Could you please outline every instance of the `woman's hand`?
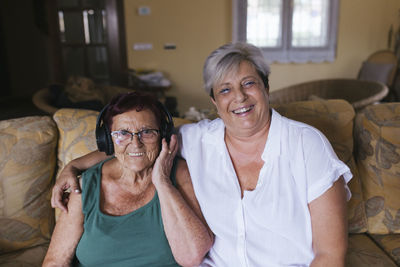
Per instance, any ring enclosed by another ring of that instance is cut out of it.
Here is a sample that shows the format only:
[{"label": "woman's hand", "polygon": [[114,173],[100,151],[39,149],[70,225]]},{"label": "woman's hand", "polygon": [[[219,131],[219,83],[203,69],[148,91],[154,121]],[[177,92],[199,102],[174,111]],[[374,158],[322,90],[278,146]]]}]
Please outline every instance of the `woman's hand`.
[{"label": "woman's hand", "polygon": [[152,171],[152,181],[156,188],[163,183],[171,183],[170,174],[174,159],[178,149],[177,135],[172,135],[169,145],[163,137],[161,151],[154,164]]},{"label": "woman's hand", "polygon": [[80,188],[79,183],[77,178],[81,171],[73,167],[73,165],[67,165],[62,171],[59,176],[52,190],[51,205],[54,208],[59,207],[63,212],[68,212],[67,206],[69,198],[69,193],[66,192],[66,190],[71,189],[72,192],[76,193],[80,193]]},{"label": "woman's hand", "polygon": [[63,211],[68,212],[67,205],[69,197],[69,193],[65,193],[66,190],[71,189],[70,191],[74,193],[81,193],[80,188],[78,180],[78,176],[84,171],[94,165],[106,159],[108,157],[103,152],[95,151],[90,153],[79,158],[73,160],[66,165],[61,172],[52,190],[51,204],[53,208],[58,207]]}]

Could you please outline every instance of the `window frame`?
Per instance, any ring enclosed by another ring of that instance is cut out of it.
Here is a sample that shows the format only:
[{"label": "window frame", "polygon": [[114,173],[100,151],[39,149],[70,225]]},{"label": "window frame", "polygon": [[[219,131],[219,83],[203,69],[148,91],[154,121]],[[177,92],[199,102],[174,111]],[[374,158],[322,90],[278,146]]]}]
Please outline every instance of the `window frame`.
[{"label": "window frame", "polygon": [[[282,23],[282,42],[281,46],[276,48],[260,47],[261,48],[266,59],[271,62],[288,63],[300,63],[313,62],[318,63],[327,61],[332,62],[335,60],[337,43],[338,19],[339,9],[339,0],[329,0],[330,2],[329,14],[328,37],[327,45],[320,47],[292,47],[291,42],[292,28],[293,0],[283,0]],[[232,16],[233,20],[232,27],[232,38],[234,42],[246,42],[247,12],[247,0],[232,0]]]}]

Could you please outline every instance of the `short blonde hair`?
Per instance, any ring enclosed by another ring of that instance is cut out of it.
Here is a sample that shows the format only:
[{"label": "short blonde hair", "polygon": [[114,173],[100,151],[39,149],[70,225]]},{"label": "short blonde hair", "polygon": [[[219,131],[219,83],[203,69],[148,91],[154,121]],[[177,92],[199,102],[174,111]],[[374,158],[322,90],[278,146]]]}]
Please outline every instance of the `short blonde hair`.
[{"label": "short blonde hair", "polygon": [[246,61],[253,65],[263,81],[266,88],[269,89],[268,81],[268,77],[270,73],[270,68],[264,58],[261,50],[257,47],[251,44],[239,42],[233,43],[226,44],[218,48],[211,53],[206,60],[203,69],[203,74],[204,88],[209,95],[212,95],[212,89],[215,83],[216,83],[223,79],[228,72],[237,70],[242,61]]}]

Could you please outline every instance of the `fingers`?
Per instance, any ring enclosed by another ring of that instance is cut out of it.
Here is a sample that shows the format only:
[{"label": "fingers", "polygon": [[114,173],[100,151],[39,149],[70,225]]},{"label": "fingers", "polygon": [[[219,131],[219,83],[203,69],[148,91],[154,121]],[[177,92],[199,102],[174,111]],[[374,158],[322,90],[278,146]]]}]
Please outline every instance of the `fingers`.
[{"label": "fingers", "polygon": [[80,177],[80,175],[78,179],[78,176],[75,180],[74,178],[74,184],[72,186],[72,192],[77,194],[81,193],[81,190],[79,182]]},{"label": "fingers", "polygon": [[[51,205],[54,208],[58,208],[65,212],[68,212],[67,203],[68,205],[69,195],[71,191],[72,192],[78,194],[81,192],[80,187],[78,182],[74,178],[74,184],[71,188],[68,184],[64,184],[63,186],[54,185],[53,190],[52,188]],[[69,191],[67,194],[66,191],[67,190]],[[72,188],[69,190],[68,189]]]},{"label": "fingers", "polygon": [[[65,206],[67,208],[68,207],[69,195],[71,193],[64,192],[62,198],[62,202],[64,207]],[[68,211],[66,208],[67,213]]]},{"label": "fingers", "polygon": [[175,134],[171,136],[171,139],[169,145],[167,146],[168,148],[168,154],[173,156],[172,157],[174,158],[178,150],[178,146],[177,137]]},{"label": "fingers", "polygon": [[166,169],[171,168],[173,160],[175,157],[178,150],[178,144],[176,135],[172,135],[169,145],[166,141],[164,137],[162,140],[162,144],[161,151],[158,158],[157,157],[156,163],[160,164],[160,166],[166,166],[164,165],[170,166]]},{"label": "fingers", "polygon": [[53,188],[52,193],[51,202],[51,206],[54,208],[58,208],[65,212],[68,212],[67,207],[63,202],[63,197],[64,191],[62,188],[55,185]]}]

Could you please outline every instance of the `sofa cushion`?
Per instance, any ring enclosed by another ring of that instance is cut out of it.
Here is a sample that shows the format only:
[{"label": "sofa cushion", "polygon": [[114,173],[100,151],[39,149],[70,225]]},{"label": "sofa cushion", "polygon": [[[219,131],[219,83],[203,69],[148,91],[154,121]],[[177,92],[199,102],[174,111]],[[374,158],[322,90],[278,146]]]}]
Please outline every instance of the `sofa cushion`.
[{"label": "sofa cushion", "polygon": [[352,193],[352,197],[348,204],[348,212],[349,232],[354,233],[366,232],[366,220],[363,197],[361,191],[361,186],[357,169],[353,155],[353,121],[355,114],[353,107],[346,100],[317,100],[311,101],[294,102],[286,104],[272,105],[282,115],[289,118],[306,123],[313,126],[321,131],[325,135],[332,145],[339,158],[348,165],[351,170],[353,177],[349,183],[349,187]]},{"label": "sofa cushion", "polygon": [[21,250],[0,255],[0,266],[5,267],[41,267],[48,248],[48,244],[44,244],[30,248]]},{"label": "sofa cushion", "polygon": [[6,253],[48,243],[54,226],[54,214],[49,202],[56,163],[57,130],[55,124],[49,116],[33,116],[22,118],[0,121],[0,254]]},{"label": "sofa cushion", "polygon": [[400,171],[400,103],[388,103],[369,106],[357,115],[355,128],[357,156],[357,163],[362,183],[364,198],[366,202],[366,211],[368,226],[368,232],[375,234],[400,233],[400,181],[399,177]]},{"label": "sofa cushion", "polygon": [[371,235],[371,238],[392,257],[392,258],[400,267],[400,234],[390,234],[388,235]]},{"label": "sofa cushion", "polygon": [[348,248],[346,258],[346,262],[345,266],[350,267],[365,267],[378,266],[393,267],[397,265],[394,262],[380,247],[375,244],[373,240],[369,238],[366,234],[350,234],[348,241]]},{"label": "sofa cushion", "polygon": [[59,171],[69,162],[74,159],[87,154],[97,149],[95,137],[96,120],[98,113],[97,111],[81,109],[59,109],[53,116],[54,120],[56,123],[59,131],[58,152],[58,165]]}]

